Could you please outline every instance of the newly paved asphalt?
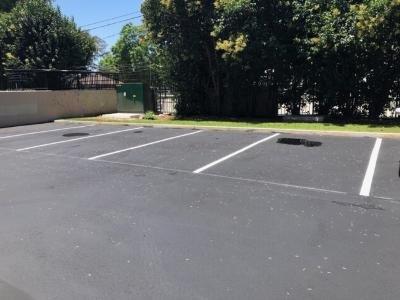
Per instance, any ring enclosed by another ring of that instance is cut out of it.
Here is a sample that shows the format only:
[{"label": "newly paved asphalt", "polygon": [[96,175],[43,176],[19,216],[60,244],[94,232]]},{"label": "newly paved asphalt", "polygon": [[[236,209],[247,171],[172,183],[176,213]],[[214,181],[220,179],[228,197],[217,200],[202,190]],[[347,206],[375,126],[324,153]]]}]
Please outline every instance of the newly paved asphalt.
[{"label": "newly paved asphalt", "polygon": [[[373,174],[370,197],[362,197],[360,193],[376,139],[367,137],[336,137],[281,134],[218,163],[196,175],[194,171],[269,136],[274,133],[197,131],[182,129],[163,129],[100,125],[69,129],[65,128],[84,126],[77,124],[42,124],[30,126],[0,129],[0,299],[249,299],[394,299],[400,299],[400,180],[399,176],[400,140],[383,139]],[[298,138],[320,142],[320,146],[310,147],[278,143],[280,138]],[[135,147],[141,145],[146,146],[95,159],[100,155]]]}]

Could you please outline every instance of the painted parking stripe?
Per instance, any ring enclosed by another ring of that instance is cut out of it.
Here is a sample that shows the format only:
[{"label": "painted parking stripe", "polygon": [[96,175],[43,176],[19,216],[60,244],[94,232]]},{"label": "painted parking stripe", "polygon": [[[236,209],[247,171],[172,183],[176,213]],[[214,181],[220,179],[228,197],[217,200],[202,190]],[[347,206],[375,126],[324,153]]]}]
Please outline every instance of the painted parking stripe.
[{"label": "painted parking stripe", "polygon": [[[256,183],[267,185],[284,187],[296,189],[308,190],[318,192],[337,194],[343,195],[347,195],[348,193],[341,191],[311,187],[306,186],[302,186],[284,183],[275,182],[262,180],[252,179],[240,177],[234,177],[208,173],[200,173],[201,176],[219,178],[245,182]],[[184,174],[192,173],[192,172],[185,170],[180,169],[159,167],[150,165],[137,164],[133,163],[129,163],[114,161],[97,159],[96,162],[99,162],[111,164],[127,166],[138,167],[148,169],[152,169],[157,170],[178,172]]]},{"label": "painted parking stripe", "polygon": [[125,152],[134,150],[152,145],[153,145],[157,144],[176,139],[192,135],[197,134],[204,131],[200,130],[198,131],[171,137],[156,141],[140,145],[124,149],[96,156],[89,158],[89,160],[95,160],[101,158],[110,156]]},{"label": "painted parking stripe", "polygon": [[364,179],[360,192],[361,197],[362,196],[366,196],[366,197],[370,196],[370,193],[373,179],[377,162],[382,142],[382,138],[377,138],[373,149],[371,155],[366,173]]},{"label": "painted parking stripe", "polygon": [[18,149],[16,150],[19,151],[24,151],[39,148],[46,147],[54,145],[66,143],[73,142],[81,140],[85,140],[93,138],[105,136],[115,134],[122,133],[141,129],[144,127],[139,127],[130,129],[116,131],[100,134],[84,137],[72,139],[61,141],[44,144],[34,146]]},{"label": "painted parking stripe", "polygon": [[217,160],[198,169],[194,171],[192,172],[196,174],[197,174],[201,173],[206,170],[229,159],[242,153],[258,145],[276,137],[280,134],[278,133],[277,133],[263,139],[256,142],[245,147],[241,149]]},{"label": "painted parking stripe", "polygon": [[333,190],[318,188],[313,187],[296,185],[292,184],[282,183],[269,181],[254,179],[245,178],[241,177],[236,177],[221,175],[209,173],[201,173],[202,176],[209,176],[218,178],[222,178],[240,181],[249,182],[259,183],[267,185],[271,185],[290,188],[307,190],[319,192],[338,194],[345,195],[348,193],[341,191]]},{"label": "painted parking stripe", "polygon": [[20,134],[5,136],[0,137],[0,139],[6,139],[20,137],[24,136],[41,134],[60,131],[65,131],[74,129],[78,129],[82,128],[95,126],[94,124],[92,125],[79,126],[73,127],[69,127],[65,128],[57,129],[42,131],[32,132]]}]

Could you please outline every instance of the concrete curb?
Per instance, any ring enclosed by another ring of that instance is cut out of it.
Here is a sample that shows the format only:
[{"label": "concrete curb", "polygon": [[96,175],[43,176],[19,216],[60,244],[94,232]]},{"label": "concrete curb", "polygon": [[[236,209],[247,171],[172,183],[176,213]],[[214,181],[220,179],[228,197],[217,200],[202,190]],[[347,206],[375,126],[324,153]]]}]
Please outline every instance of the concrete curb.
[{"label": "concrete curb", "polygon": [[158,124],[136,123],[120,121],[90,121],[82,120],[60,119],[55,121],[57,123],[71,123],[94,124],[120,125],[131,126],[137,126],[157,128],[181,128],[201,130],[226,131],[255,132],[272,132],[292,134],[317,135],[324,136],[360,137],[378,137],[396,139],[400,139],[400,133],[391,133],[369,132],[334,131],[311,130],[299,129],[291,129],[269,128],[245,127],[218,126],[196,125],[162,124]]}]

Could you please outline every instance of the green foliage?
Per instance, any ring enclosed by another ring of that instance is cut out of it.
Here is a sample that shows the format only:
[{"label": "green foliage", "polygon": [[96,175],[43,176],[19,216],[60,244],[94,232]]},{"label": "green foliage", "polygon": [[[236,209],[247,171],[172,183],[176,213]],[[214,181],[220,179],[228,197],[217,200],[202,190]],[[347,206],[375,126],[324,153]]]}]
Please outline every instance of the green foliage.
[{"label": "green foliage", "polygon": [[144,114],[143,119],[146,120],[156,120],[157,118],[157,117],[154,113],[153,111],[148,111]]},{"label": "green foliage", "polygon": [[0,89],[4,89],[5,87],[4,73],[3,68],[4,70],[5,51],[5,47],[4,38],[5,34],[4,15],[3,16],[0,12]]},{"label": "green foliage", "polygon": [[8,13],[1,18],[1,26],[3,33],[0,37],[0,53],[3,66],[10,68],[34,68],[57,69],[83,69],[90,65],[98,49],[98,44],[96,39],[90,36],[87,32],[80,30],[72,20],[62,15],[59,9],[53,6],[51,1],[45,0],[25,0],[20,2]]},{"label": "green foliage", "polygon": [[144,26],[136,26],[132,24],[126,24],[123,28],[117,42],[112,48],[111,52],[102,57],[99,64],[99,69],[105,71],[117,71],[121,73],[121,79],[125,81],[134,80],[139,80],[147,83],[151,80],[153,81],[159,79],[163,73],[161,61],[162,57],[160,51],[148,37],[148,32]]},{"label": "green foliage", "polygon": [[290,1],[274,0],[267,1],[257,0],[145,0],[142,7],[146,27],[152,40],[164,53],[167,76],[179,93],[178,110],[179,114],[255,115],[260,106],[253,104],[263,98],[262,106],[273,108],[266,113],[275,114],[278,103],[284,104],[295,114],[299,113],[302,100],[316,101],[319,113],[348,117],[369,116],[374,119],[380,116],[385,106],[392,100],[399,100],[400,64],[400,0],[294,0]]},{"label": "green foliage", "polygon": [[366,114],[373,118],[379,117],[388,101],[397,97],[393,92],[399,79],[399,71],[395,69],[400,57],[399,45],[399,17],[392,18],[398,13],[400,4],[399,0],[359,1],[336,0],[327,4],[323,1],[313,0],[308,0],[305,5],[298,5],[299,13],[304,19],[308,30],[307,35],[301,38],[301,43],[305,50],[313,67],[313,76],[319,101],[325,105],[322,109],[325,113],[335,107],[338,114],[343,116],[350,117]]},{"label": "green foliage", "polygon": [[150,34],[151,39],[155,42],[164,55],[165,68],[167,77],[179,94],[177,109],[182,114],[212,113],[219,110],[221,94],[221,74],[218,67],[219,61],[216,48],[216,39],[211,34],[213,27],[213,17],[215,9],[212,1],[154,0],[148,0],[143,3],[142,10],[145,20],[145,24]]},{"label": "green foliage", "polygon": [[0,5],[0,13],[3,12],[9,12],[16,4],[18,0],[1,0]]},{"label": "green foliage", "polygon": [[99,62],[98,68],[100,71],[109,72],[116,72],[118,71],[118,67],[117,62],[115,57],[111,52],[110,54],[109,52],[104,55],[101,58]]}]

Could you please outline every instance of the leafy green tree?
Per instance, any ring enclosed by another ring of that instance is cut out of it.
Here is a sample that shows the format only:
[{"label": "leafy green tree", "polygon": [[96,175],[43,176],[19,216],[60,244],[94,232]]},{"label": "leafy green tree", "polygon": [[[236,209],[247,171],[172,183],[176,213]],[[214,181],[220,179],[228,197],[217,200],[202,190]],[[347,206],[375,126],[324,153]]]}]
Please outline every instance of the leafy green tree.
[{"label": "leafy green tree", "polygon": [[168,77],[176,89],[179,95],[177,109],[182,114],[197,114],[201,113],[212,114],[217,114],[221,112],[222,88],[222,77],[219,66],[221,59],[217,54],[216,45],[216,38],[212,36],[215,8],[212,0],[199,1],[169,0],[145,0],[142,7],[146,26],[152,39],[166,57]]},{"label": "leafy green tree", "polygon": [[125,81],[134,80],[140,80],[146,82],[157,80],[162,75],[162,71],[161,56],[160,51],[148,37],[148,33],[144,26],[137,26],[132,24],[128,24],[123,27],[119,38],[115,45],[112,48],[110,53],[106,53],[99,62],[99,69],[103,71],[116,71],[120,72],[120,78]]},{"label": "leafy green tree", "polygon": [[3,16],[0,12],[0,89],[4,89],[5,87],[4,73],[5,53],[5,42],[4,44],[5,30],[6,32],[4,21],[4,14]]},{"label": "leafy green tree", "polygon": [[[300,113],[300,99],[306,88],[306,83],[304,79],[304,74],[307,70],[307,64],[304,55],[295,42],[296,38],[304,33],[304,27],[294,22],[295,16],[292,3],[278,0],[266,1],[243,0],[239,1],[227,0],[220,0],[215,3],[218,10],[218,20],[213,34],[219,37],[216,48],[222,52],[222,57],[231,62],[226,71],[227,73],[231,73],[232,68],[236,70],[233,80],[229,85],[230,89],[236,95],[240,95],[240,102],[252,102],[251,92],[258,91],[265,100],[265,106],[270,108],[266,111],[269,115],[277,113],[277,102],[285,103],[294,113]],[[251,114],[255,115],[260,108],[252,106]],[[239,87],[245,94],[236,91],[234,87]],[[235,78],[240,78],[241,86],[236,82]]]},{"label": "leafy green tree", "polygon": [[3,12],[8,12],[15,6],[18,1],[19,0],[2,0],[0,3],[0,13]]},{"label": "leafy green tree", "polygon": [[302,20],[306,24],[307,32],[299,44],[306,51],[313,70],[308,76],[315,82],[316,94],[320,104],[320,112],[325,113],[330,111],[346,117],[352,117],[367,114],[372,118],[378,118],[390,99],[393,86],[398,77],[397,67],[399,54],[398,28],[399,24],[398,17],[399,1],[395,0],[367,1],[355,1],[339,0],[328,2],[321,0],[309,0],[298,3],[298,12]]},{"label": "leafy green tree", "polygon": [[293,10],[290,4],[277,0],[270,1],[248,0],[184,1],[174,0],[168,1],[146,0],[142,8],[145,18],[145,23],[157,44],[165,50],[171,62],[170,69],[170,78],[176,85],[181,98],[178,108],[182,114],[188,113],[240,115],[256,115],[260,109],[256,99],[264,96],[265,100],[262,111],[271,115],[276,114],[278,97],[287,97],[296,98],[297,103],[292,103],[292,107],[297,106],[305,85],[302,75],[304,71],[304,58],[294,42],[297,31],[303,28],[293,26]]},{"label": "leafy green tree", "polygon": [[20,2],[7,14],[3,18],[2,25],[4,31],[0,41],[3,62],[6,67],[11,68],[35,68],[58,69],[83,69],[88,67],[95,56],[98,49],[98,45],[95,38],[91,37],[87,32],[80,30],[72,20],[62,15],[59,9],[53,6],[51,1],[43,0],[25,0]]},{"label": "leafy green tree", "polygon": [[113,53],[107,52],[100,59],[98,67],[99,71],[108,72],[116,72],[119,70],[118,67],[117,62]]},{"label": "leafy green tree", "polygon": [[356,15],[356,21],[357,35],[361,37],[360,42],[364,55],[364,73],[361,87],[361,91],[367,105],[368,113],[371,118],[378,118],[390,100],[396,99],[399,100],[398,95],[399,90],[400,70],[398,67],[400,62],[400,1],[396,0],[380,1],[372,1],[366,5],[360,5],[352,7]]},{"label": "leafy green tree", "polygon": [[318,112],[343,117],[379,117],[390,101],[399,100],[400,12],[400,0],[294,0],[290,1],[278,0],[265,1],[261,0],[145,0],[142,7],[146,26],[152,40],[164,53],[168,78],[176,86],[179,96],[178,111],[183,114],[244,114],[257,115],[261,110],[263,114],[275,114],[277,103],[285,104],[293,114],[299,114],[302,102],[316,100]]}]

